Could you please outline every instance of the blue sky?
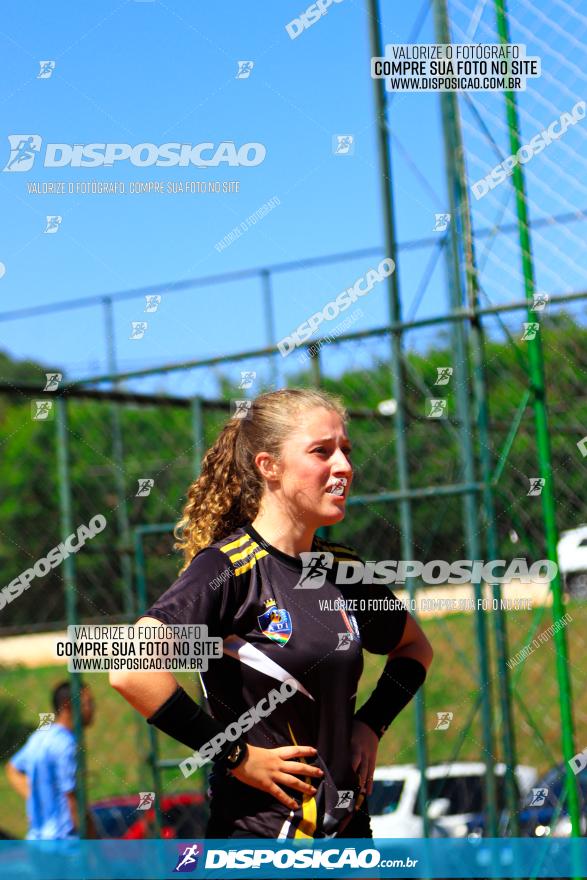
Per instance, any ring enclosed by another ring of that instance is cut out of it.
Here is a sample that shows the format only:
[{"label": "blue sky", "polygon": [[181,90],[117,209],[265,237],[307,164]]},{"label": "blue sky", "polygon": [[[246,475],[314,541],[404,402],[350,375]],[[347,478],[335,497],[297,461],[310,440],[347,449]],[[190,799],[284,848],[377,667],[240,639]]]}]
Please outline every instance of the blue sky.
[{"label": "blue sky", "polygon": [[[284,26],[306,8],[303,1],[274,4],[226,2],[216,6],[179,0],[159,2],[42,3],[38,1],[6,10],[0,30],[2,78],[2,165],[9,158],[8,134],[40,134],[44,144],[258,142],[266,145],[266,160],[255,168],[137,168],[123,161],[110,168],[43,168],[39,161],[29,172],[0,174],[5,224],[0,256],[7,269],[0,281],[0,311],[171,283],[183,279],[383,245],[383,235],[367,11],[362,0],[344,0],[293,41]],[[144,315],[144,296],[115,305],[114,322],[119,368],[128,369],[226,353],[264,345],[265,331],[260,284],[253,280],[163,294],[157,314]],[[406,93],[393,96],[388,113],[393,133],[393,182],[399,241],[433,236],[434,213],[447,210],[438,95]],[[523,143],[585,95],[581,46],[586,20],[563,0],[545,0],[538,11],[526,0],[510,4],[512,38],[542,58],[543,75],[520,96]],[[17,357],[31,357],[65,367],[76,378],[105,370],[105,331],[99,306],[0,323],[0,348]],[[587,121],[578,123],[526,166],[532,218],[581,211],[587,204],[583,175]],[[368,257],[338,265],[279,275],[274,282],[277,337],[281,338],[371,267],[377,259]],[[542,230],[534,240],[539,289],[558,294],[583,288],[584,240],[581,222]],[[239,180],[239,194],[28,195],[27,183],[93,181],[132,181]],[[495,148],[487,142],[465,101],[461,102],[470,181],[480,178],[509,152],[500,94],[473,94],[472,99],[495,140]],[[489,251],[480,243],[482,284],[493,303],[519,298],[522,292],[515,236],[502,236]],[[452,1],[453,41],[495,42],[493,4]],[[411,314],[423,271],[434,250],[429,246],[402,254],[398,269],[405,315]],[[485,228],[516,218],[508,181],[473,206],[476,227]],[[422,5],[383,4],[383,42],[405,42],[413,35]],[[366,329],[386,320],[386,288],[382,283],[360,302],[362,315],[352,329]],[[417,317],[444,311],[447,296],[443,261],[439,261]],[[280,205],[219,254],[214,244],[275,195]],[[338,133],[354,135],[354,156],[334,156],[331,139]],[[150,325],[142,340],[129,340],[131,321],[147,319]],[[434,42],[433,17],[428,10],[418,41]],[[170,391],[187,392],[194,389],[193,377],[162,384]],[[63,216],[57,235],[43,234],[47,215]],[[56,60],[51,78],[38,80],[39,60]],[[408,345],[424,345],[433,338],[431,330],[409,335]],[[249,79],[236,79],[238,60],[254,61]]]}]

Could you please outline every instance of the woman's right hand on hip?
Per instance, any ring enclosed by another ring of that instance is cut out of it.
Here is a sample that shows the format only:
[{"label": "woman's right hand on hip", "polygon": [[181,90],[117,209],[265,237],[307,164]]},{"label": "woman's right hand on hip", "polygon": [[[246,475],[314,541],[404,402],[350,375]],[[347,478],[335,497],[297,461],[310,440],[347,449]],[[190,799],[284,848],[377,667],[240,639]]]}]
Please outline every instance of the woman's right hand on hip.
[{"label": "woman's right hand on hip", "polygon": [[320,768],[297,759],[314,758],[317,753],[315,748],[308,746],[289,746],[269,749],[248,745],[246,759],[229,773],[242,782],[272,795],[281,803],[293,810],[301,806],[280,787],[285,786],[311,796],[318,790],[297,776],[314,777],[321,780],[325,774]]}]

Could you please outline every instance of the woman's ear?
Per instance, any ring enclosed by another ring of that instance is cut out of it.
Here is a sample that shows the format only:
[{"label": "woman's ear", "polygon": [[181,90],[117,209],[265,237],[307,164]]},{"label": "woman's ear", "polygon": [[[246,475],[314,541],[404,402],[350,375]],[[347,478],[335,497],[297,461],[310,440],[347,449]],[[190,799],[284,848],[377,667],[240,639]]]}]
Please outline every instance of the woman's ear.
[{"label": "woman's ear", "polygon": [[270,454],[266,452],[259,452],[255,458],[255,463],[262,477],[267,480],[273,480],[278,479],[281,473],[281,469],[276,459]]}]

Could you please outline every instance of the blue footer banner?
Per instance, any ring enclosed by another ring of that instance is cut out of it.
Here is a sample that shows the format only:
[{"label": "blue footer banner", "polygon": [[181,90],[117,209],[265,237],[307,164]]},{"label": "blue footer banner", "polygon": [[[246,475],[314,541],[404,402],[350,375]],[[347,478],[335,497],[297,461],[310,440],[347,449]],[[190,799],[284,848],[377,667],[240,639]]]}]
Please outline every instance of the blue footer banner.
[{"label": "blue footer banner", "polygon": [[190,874],[197,878],[237,878],[252,870],[257,878],[348,878],[491,878],[587,878],[587,839],[494,839],[480,838],[463,840],[388,839],[290,840],[286,841],[241,839],[224,840],[78,841],[0,841],[0,879],[8,880],[148,880]]}]

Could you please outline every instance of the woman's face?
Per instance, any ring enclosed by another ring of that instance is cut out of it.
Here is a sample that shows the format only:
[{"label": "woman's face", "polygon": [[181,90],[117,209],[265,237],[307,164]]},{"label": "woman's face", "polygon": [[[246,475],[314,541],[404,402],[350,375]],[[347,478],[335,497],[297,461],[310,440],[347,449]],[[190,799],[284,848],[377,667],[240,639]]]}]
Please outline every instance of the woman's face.
[{"label": "woman's face", "polygon": [[343,421],[334,411],[320,407],[316,407],[301,414],[293,431],[283,446],[281,460],[281,492],[288,506],[310,526],[315,527],[336,523],[344,518],[346,504],[353,476],[352,466],[349,458],[351,446]]}]

